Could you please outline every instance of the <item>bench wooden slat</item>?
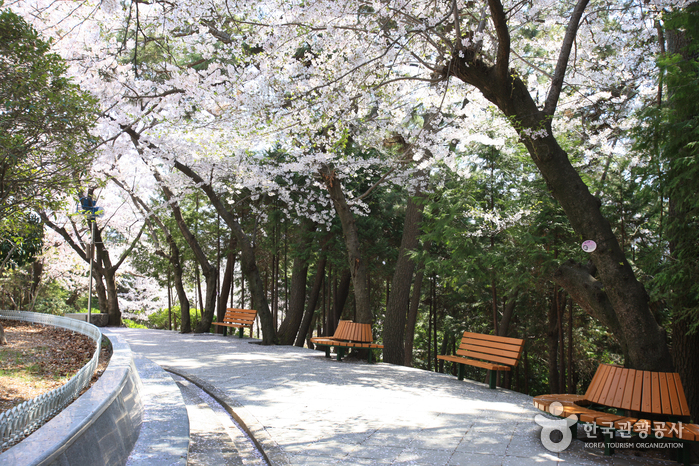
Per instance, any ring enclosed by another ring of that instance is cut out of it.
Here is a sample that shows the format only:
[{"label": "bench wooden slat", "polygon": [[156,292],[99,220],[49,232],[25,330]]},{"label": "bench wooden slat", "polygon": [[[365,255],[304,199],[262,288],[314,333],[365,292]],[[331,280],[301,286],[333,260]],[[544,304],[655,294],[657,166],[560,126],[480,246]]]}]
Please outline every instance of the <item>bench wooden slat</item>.
[{"label": "bench wooden slat", "polygon": [[[310,341],[315,344],[326,347],[326,356],[329,357],[329,352],[331,347],[342,348],[356,348],[377,349],[384,349],[382,344],[373,343],[373,337],[371,329],[371,324],[357,323],[347,320],[340,320],[333,336],[317,337],[313,337]],[[342,356],[342,350],[338,350],[338,361]],[[369,356],[369,362],[371,362],[371,350]]]},{"label": "bench wooden slat", "polygon": [[495,335],[491,335],[478,333],[468,332],[464,332],[463,337],[467,338],[471,338],[477,340],[481,340],[495,342],[506,342],[513,345],[520,345],[520,346],[524,344],[524,340],[522,339],[511,337],[503,337]]},{"label": "bench wooden slat", "polygon": [[482,353],[474,351],[462,351],[458,350],[457,354],[464,357],[476,359],[482,359],[487,361],[500,363],[505,364],[512,366],[516,363],[515,359],[507,357],[503,357],[486,353]]},{"label": "bench wooden slat", "polygon": [[630,410],[635,411],[641,411],[642,401],[642,393],[643,381],[644,377],[643,375],[643,371],[636,371],[635,379],[634,384],[634,388]]},{"label": "bench wooden slat", "polygon": [[666,379],[668,387],[669,402],[671,407],[672,413],[675,415],[682,416],[682,411],[679,399],[678,391],[676,386],[674,374],[672,373],[668,373]]},{"label": "bench wooden slat", "polygon": [[651,373],[648,371],[643,371],[643,390],[641,407],[641,411],[645,412],[650,413],[652,409],[651,396]]},{"label": "bench wooden slat", "polygon": [[635,378],[635,370],[631,369],[624,372],[625,377],[622,376],[624,379],[623,389],[621,390],[617,389],[617,393],[614,402],[615,406],[619,406],[623,409],[629,409],[624,406],[630,406],[630,400],[633,393],[634,384]]},{"label": "bench wooden slat", "polygon": [[225,313],[222,322],[212,322],[212,325],[227,327],[239,328],[240,330],[239,336],[242,337],[243,328],[249,328],[252,338],[252,328],[257,315],[257,310],[230,308],[228,308]]},{"label": "bench wooden slat", "polygon": [[520,353],[523,346],[522,344],[513,344],[506,342],[500,342],[496,341],[462,337],[461,346],[465,344],[469,344],[475,346],[490,348],[494,350],[501,350],[517,354]]},{"label": "bench wooden slat", "polygon": [[505,365],[501,365],[488,362],[482,361],[475,359],[467,359],[461,356],[445,355],[438,355],[438,359],[440,359],[456,363],[466,364],[491,370],[495,370],[510,371],[512,367]]},{"label": "bench wooden slat", "polygon": [[599,374],[599,378],[596,379],[594,384],[589,387],[592,391],[587,398],[588,399],[593,402],[597,402],[598,398],[601,393],[607,378],[607,376],[612,366],[605,365],[601,365],[598,369]]},{"label": "bench wooden slat", "polygon": [[598,391],[597,398],[591,401],[596,402],[594,403],[604,404],[604,402],[614,379],[614,375],[616,372],[616,367],[612,366],[609,366],[609,370],[607,372],[606,377],[603,384]]},{"label": "bench wooden slat", "polygon": [[520,348],[509,345],[505,348],[499,347],[506,345],[490,346],[484,345],[474,341],[463,339],[460,348],[462,350],[471,350],[473,351],[509,357],[516,360],[520,354]]},{"label": "bench wooden slat", "polygon": [[585,398],[589,400],[593,400],[599,384],[601,379],[603,378],[603,374],[606,370],[606,366],[600,366],[593,376],[593,378],[585,394]]},{"label": "bench wooden slat", "polygon": [[659,373],[653,371],[651,377],[652,389],[651,402],[652,410],[651,412],[655,414],[662,414],[662,409],[659,378]]},{"label": "bench wooden slat", "polygon": [[683,386],[678,373],[673,373],[673,377],[675,380],[675,385],[678,395],[680,407],[680,411],[682,416],[690,416],[690,410],[684,393]]},{"label": "bench wooden slat", "polygon": [[459,364],[458,373],[459,380],[463,380],[465,371],[465,364],[490,370],[489,379],[489,387],[495,389],[495,371],[509,371],[517,365],[523,351],[524,339],[481,334],[470,332],[464,332],[456,355],[437,355],[439,359]]},{"label": "bench wooden slat", "polygon": [[661,401],[660,399],[661,407],[661,412],[666,413],[672,413],[672,407],[670,397],[668,382],[666,373],[659,373],[659,378]]},{"label": "bench wooden slat", "polygon": [[600,404],[609,405],[613,404],[616,393],[616,389],[620,381],[622,372],[619,367],[613,367],[609,377],[608,378],[609,382],[605,384],[605,389],[603,395],[599,401]]}]

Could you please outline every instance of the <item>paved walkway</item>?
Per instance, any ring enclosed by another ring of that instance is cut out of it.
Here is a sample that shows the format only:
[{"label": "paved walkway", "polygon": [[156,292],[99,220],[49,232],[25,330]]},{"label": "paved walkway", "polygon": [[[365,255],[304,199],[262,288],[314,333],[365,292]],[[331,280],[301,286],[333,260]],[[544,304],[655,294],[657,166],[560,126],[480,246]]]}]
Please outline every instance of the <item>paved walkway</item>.
[{"label": "paved walkway", "polygon": [[533,407],[530,396],[501,389],[491,390],[483,383],[456,380],[453,376],[380,363],[351,362],[326,359],[323,352],[288,346],[261,346],[253,340],[207,334],[179,334],[171,331],[125,329],[109,329],[126,340],[134,352],[164,367],[214,387],[251,431],[274,465],[400,465],[427,466],[444,465],[515,466],[571,464],[578,465],[669,465],[677,463],[619,454],[604,458],[600,450],[584,449],[582,441],[575,441],[562,453],[551,453],[543,447],[540,439],[541,429],[533,420],[540,412]]}]

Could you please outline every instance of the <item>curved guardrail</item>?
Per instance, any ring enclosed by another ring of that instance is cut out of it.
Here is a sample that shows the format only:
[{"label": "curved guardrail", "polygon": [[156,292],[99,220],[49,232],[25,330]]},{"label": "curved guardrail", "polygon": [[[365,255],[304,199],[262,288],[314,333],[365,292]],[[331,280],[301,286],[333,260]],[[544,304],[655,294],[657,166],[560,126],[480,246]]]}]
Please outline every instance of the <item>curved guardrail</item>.
[{"label": "curved guardrail", "polygon": [[88,385],[94,372],[98,366],[102,335],[99,329],[93,325],[82,321],[52,315],[21,311],[4,311],[0,312],[0,319],[9,320],[17,320],[59,327],[81,333],[93,339],[96,343],[96,350],[90,362],[81,368],[67,383],[60,387],[23,403],[0,414],[0,448],[4,449],[13,446],[40,427],[50,418],[55,415],[76,398],[83,388]]}]

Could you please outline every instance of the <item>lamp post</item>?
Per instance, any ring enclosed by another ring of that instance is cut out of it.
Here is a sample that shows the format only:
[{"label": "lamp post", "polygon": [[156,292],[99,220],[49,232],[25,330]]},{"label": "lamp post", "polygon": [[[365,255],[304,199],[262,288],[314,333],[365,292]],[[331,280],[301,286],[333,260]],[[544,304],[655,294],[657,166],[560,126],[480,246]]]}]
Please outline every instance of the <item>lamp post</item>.
[{"label": "lamp post", "polygon": [[89,265],[89,274],[90,278],[88,300],[88,317],[87,322],[91,324],[91,304],[92,294],[93,268],[95,237],[96,213],[102,209],[94,204],[96,203],[89,194],[80,198],[80,212],[86,216],[90,226],[90,242],[88,255]]}]

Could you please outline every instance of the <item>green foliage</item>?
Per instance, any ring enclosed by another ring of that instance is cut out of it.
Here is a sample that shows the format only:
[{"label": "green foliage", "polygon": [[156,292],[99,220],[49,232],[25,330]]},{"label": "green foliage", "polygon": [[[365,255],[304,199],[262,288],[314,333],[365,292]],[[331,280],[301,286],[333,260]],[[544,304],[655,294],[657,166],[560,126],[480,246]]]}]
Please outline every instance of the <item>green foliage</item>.
[{"label": "green foliage", "polygon": [[660,237],[657,242],[654,256],[658,259],[657,266],[648,268],[648,273],[651,278],[650,287],[653,298],[660,303],[667,305],[674,319],[689,319],[695,331],[699,326],[699,283],[696,279],[699,274],[699,199],[696,194],[699,188],[699,102],[696,98],[699,91],[699,8],[692,6],[682,11],[667,15],[664,26],[682,38],[684,49],[671,51],[658,59],[658,64],[663,73],[664,83],[667,87],[666,101],[661,105],[649,105],[641,114],[643,126],[635,132],[636,150],[650,159],[647,169],[643,174],[645,183],[643,190],[661,194],[656,205]]},{"label": "green foliage", "polygon": [[147,329],[148,327],[134,320],[122,318],[122,322],[125,327],[130,328],[143,329]]},{"label": "green foliage", "polygon": [[[27,215],[26,220],[14,225],[13,231],[5,231],[5,237],[0,237],[0,264],[7,262],[9,268],[21,267],[32,262],[36,256],[40,254],[43,246],[44,230],[39,218],[34,215]],[[3,230],[0,226],[0,232]]]},{"label": "green foliage", "polygon": [[1,10],[0,15],[0,145],[3,149],[0,155],[0,229],[16,229],[16,225],[24,220],[27,211],[55,206],[61,201],[61,195],[75,188],[85,176],[90,164],[89,147],[95,143],[88,133],[93,124],[97,110],[95,100],[65,77],[66,65],[59,55],[50,52],[50,42],[46,41],[23,19],[9,10]]}]

